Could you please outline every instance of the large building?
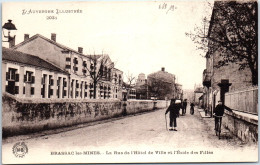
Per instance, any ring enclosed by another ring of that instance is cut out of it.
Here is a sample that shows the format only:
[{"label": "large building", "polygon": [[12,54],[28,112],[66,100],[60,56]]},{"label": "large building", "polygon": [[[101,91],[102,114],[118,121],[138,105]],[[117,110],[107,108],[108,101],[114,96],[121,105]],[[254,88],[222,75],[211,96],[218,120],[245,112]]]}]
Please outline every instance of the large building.
[{"label": "large building", "polygon": [[[24,54],[28,54],[32,55],[36,58],[45,61],[59,69],[61,73],[65,74],[57,76],[50,72],[46,72],[42,73],[42,98],[57,98],[64,98],[62,97],[71,98],[76,98],[80,99],[87,98],[106,99],[111,98],[117,98],[122,99],[122,81],[123,72],[115,68],[114,69],[114,64],[111,60],[108,55],[87,55],[83,54],[83,48],[79,47],[77,51],[56,42],[56,34],[51,34],[51,40],[39,34],[37,34],[31,37],[30,38],[28,34],[24,34],[24,41],[17,45],[12,48],[16,52],[21,52]],[[31,72],[32,76],[38,75],[35,70]],[[54,90],[47,90],[48,87]],[[66,89],[65,92],[60,89]],[[26,62],[30,64],[30,60]],[[59,93],[58,95],[55,93]]]},{"label": "large building", "polygon": [[154,98],[154,97],[158,99],[169,99],[177,97],[175,79],[175,75],[167,72],[166,73],[165,68],[162,68],[160,71],[152,73],[147,76],[148,92],[148,98]]},{"label": "large building", "polygon": [[68,98],[68,87],[69,73],[54,65],[36,56],[35,56],[17,51],[7,48],[3,47],[2,50],[2,92],[6,92],[14,95],[19,97],[42,98]]}]

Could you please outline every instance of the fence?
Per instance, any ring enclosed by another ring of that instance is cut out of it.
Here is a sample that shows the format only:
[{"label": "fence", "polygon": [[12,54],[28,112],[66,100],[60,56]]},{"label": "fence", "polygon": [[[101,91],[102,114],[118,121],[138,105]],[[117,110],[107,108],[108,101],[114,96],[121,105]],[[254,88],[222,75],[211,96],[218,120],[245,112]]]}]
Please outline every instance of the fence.
[{"label": "fence", "polygon": [[235,110],[241,111],[247,113],[258,115],[258,87],[251,87],[251,88],[243,90],[233,91],[235,92],[229,92],[225,94],[225,105]]}]

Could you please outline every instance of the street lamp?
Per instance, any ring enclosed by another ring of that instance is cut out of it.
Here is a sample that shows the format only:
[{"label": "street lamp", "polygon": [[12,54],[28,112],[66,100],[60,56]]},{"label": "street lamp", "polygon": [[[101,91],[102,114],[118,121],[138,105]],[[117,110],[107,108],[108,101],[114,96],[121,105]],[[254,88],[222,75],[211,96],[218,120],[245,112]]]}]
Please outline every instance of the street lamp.
[{"label": "street lamp", "polygon": [[[5,41],[2,42],[9,42],[9,47],[11,47],[15,45],[15,34],[16,30],[17,30],[15,26],[12,22],[12,20],[8,20],[8,22],[4,24],[3,28],[2,26],[3,36],[9,40]],[[6,34],[7,32],[7,36]]]}]

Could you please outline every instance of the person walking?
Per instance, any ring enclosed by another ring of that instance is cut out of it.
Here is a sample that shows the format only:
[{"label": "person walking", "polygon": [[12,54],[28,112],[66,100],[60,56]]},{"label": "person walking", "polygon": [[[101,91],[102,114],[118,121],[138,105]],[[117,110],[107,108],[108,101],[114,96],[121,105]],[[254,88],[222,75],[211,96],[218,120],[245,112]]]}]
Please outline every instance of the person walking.
[{"label": "person walking", "polygon": [[194,103],[191,103],[190,106],[190,114],[193,115],[194,113],[194,105],[195,107]]},{"label": "person walking", "polygon": [[[165,113],[165,115],[169,112],[170,112],[169,119],[170,117],[170,122],[169,124],[171,128],[168,130],[173,131],[177,131],[177,123],[176,118],[180,116],[179,115],[180,105],[176,104],[175,101],[176,101],[175,99],[171,99],[171,103],[169,107],[167,109]],[[174,126],[174,130],[173,128]]]},{"label": "person walking", "polygon": [[184,99],[183,103],[182,104],[182,115],[185,115],[186,113],[187,103],[187,99]]}]

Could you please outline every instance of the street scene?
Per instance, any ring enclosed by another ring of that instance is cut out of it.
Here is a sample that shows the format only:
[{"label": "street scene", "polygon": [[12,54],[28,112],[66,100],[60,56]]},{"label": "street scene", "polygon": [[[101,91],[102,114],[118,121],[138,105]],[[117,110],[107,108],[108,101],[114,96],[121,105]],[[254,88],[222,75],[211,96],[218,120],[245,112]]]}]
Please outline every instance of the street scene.
[{"label": "street scene", "polygon": [[257,1],[240,2],[234,1],[218,1],[184,2],[180,1],[156,2],[56,2],[40,3],[12,2],[3,4],[2,31],[2,153],[2,164],[35,163],[199,163],[222,162],[258,162],[258,52]]}]

